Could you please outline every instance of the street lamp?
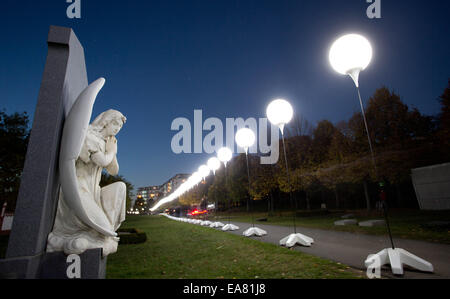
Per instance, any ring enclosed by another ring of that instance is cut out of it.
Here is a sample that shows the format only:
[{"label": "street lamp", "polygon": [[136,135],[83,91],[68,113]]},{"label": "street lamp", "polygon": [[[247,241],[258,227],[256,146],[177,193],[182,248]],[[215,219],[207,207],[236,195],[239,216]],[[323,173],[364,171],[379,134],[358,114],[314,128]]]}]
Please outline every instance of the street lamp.
[{"label": "street lamp", "polygon": [[[284,128],[287,123],[289,123],[293,116],[293,111],[292,107],[288,101],[282,99],[278,99],[271,102],[266,109],[266,113],[268,118],[271,123],[279,128],[281,132],[282,137],[285,161],[286,172],[288,183],[291,206],[294,207],[292,195],[292,191],[288,166],[285,142],[284,137]],[[296,232],[296,209],[294,208],[293,225],[294,229],[294,233],[280,240],[279,244],[288,247],[293,247],[296,243],[306,246],[310,246],[315,241],[309,237]]]},{"label": "street lamp", "polygon": [[[354,82],[356,87],[359,99],[369,145],[371,156],[376,178],[378,179],[377,169],[373,149],[361,96],[359,86],[359,78],[360,72],[366,68],[371,62],[373,52],[369,41],[363,36],[356,34],[349,34],[341,37],[334,42],[330,50],[329,55],[330,64],[338,73],[350,76]],[[391,247],[383,250],[374,255],[369,255],[365,262],[366,267],[372,269],[390,263],[393,273],[403,275],[403,268],[402,264],[408,265],[423,271],[433,272],[433,266],[428,262],[400,248],[395,248],[390,229],[388,220],[386,203],[383,200],[384,211],[388,232],[391,243]]]},{"label": "street lamp", "polygon": [[[244,148],[246,156],[247,169],[248,179],[248,196],[249,194],[248,202],[251,196],[250,189],[251,189],[250,184],[249,166],[248,159],[248,149],[254,144],[256,139],[255,135],[251,129],[247,128],[242,128],[236,133],[235,140],[239,147]],[[253,213],[251,213],[252,221],[252,227],[244,231],[242,235],[249,237],[254,235],[258,236],[262,236],[267,234],[267,232],[259,228],[255,227]]]},{"label": "street lamp", "polygon": [[[219,149],[217,153],[218,157],[219,160],[224,163],[225,169],[225,186],[227,186],[227,179],[228,181],[227,175],[228,177],[227,170],[227,164],[232,158],[232,152],[229,148],[225,147],[223,147]],[[228,210],[228,224],[224,225],[222,228],[223,231],[227,231],[229,230],[233,231],[239,229],[239,227],[230,223],[231,222],[230,217],[230,213]],[[231,202],[230,205],[231,207]]]}]

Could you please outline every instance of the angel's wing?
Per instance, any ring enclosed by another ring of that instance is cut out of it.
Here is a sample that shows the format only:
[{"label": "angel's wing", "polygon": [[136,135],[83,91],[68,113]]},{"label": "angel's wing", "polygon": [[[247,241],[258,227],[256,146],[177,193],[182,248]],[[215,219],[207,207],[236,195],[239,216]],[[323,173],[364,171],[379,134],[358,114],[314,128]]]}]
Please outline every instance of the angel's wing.
[{"label": "angel's wing", "polygon": [[92,113],[92,109],[97,95],[105,83],[105,78],[99,78],[88,86],[78,97],[71,109],[68,116],[65,121],[61,143],[59,162],[59,167],[61,186],[64,196],[66,202],[69,207],[81,221],[93,229],[102,234],[108,236],[116,236],[117,234],[110,229],[111,225],[102,209],[91,199],[81,197],[78,187],[78,182],[76,172],[75,163],[79,156],[85,139]]}]

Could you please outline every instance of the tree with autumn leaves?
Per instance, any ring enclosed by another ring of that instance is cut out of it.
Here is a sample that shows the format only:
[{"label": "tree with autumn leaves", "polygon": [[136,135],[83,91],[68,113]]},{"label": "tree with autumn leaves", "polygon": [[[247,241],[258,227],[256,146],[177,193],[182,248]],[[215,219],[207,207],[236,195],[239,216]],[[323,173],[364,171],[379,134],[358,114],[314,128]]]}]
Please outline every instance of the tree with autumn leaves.
[{"label": "tree with autumn leaves", "polygon": [[[376,170],[373,166],[361,112],[356,112],[346,121],[339,122],[335,125],[327,120],[320,121],[310,134],[299,134],[298,122],[287,129],[286,150],[288,158],[292,189],[296,201],[306,208],[318,207],[321,202],[326,201],[336,208],[347,208],[348,197],[353,196],[356,200],[353,206],[371,208],[377,194],[377,182],[384,181],[395,190],[400,203],[410,200],[409,206],[414,199],[401,199],[404,188],[412,188],[410,175],[411,169],[450,161],[449,147],[450,119],[450,81],[441,98],[441,114],[436,117],[423,115],[415,108],[411,108],[402,101],[399,95],[385,87],[379,88],[369,100],[365,111],[375,155]],[[257,156],[249,155],[251,178],[250,196],[247,191],[247,180],[244,155],[236,156],[228,166],[229,177],[226,184],[223,175],[223,170],[220,170],[200,195],[226,202],[230,201],[244,203],[248,195],[252,200],[267,201],[269,210],[289,192],[282,148],[280,148],[280,158],[276,165],[261,165]],[[198,201],[198,195],[190,198]]]},{"label": "tree with autumn leaves", "polygon": [[25,159],[29,137],[29,119],[27,113],[18,113],[8,114],[4,111],[0,111],[0,189],[0,203],[7,202],[7,211],[13,211],[15,207],[19,189],[21,176]]},{"label": "tree with autumn leaves", "polygon": [[[0,198],[0,204],[7,201],[7,210],[12,213],[15,209],[16,203],[20,185],[20,181],[24,165],[27,149],[30,133],[28,113],[15,113],[9,114],[4,111],[0,111]],[[103,186],[119,181],[125,182],[127,189],[127,194],[126,199],[127,209],[129,208],[133,194],[133,185],[121,176],[110,176],[103,172],[100,185]]]},{"label": "tree with autumn leaves", "polygon": [[437,138],[442,146],[441,148],[442,150],[441,154],[446,156],[445,157],[450,160],[450,151],[448,150],[450,146],[450,79],[449,79],[447,88],[445,89],[443,94],[440,96],[441,112],[438,117],[439,123],[439,132]]}]

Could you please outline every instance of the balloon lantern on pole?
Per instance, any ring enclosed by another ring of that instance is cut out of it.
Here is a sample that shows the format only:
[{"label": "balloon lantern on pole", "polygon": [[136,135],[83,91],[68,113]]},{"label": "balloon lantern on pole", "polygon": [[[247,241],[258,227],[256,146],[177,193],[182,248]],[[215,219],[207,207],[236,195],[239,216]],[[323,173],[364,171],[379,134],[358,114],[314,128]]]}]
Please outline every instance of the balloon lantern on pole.
[{"label": "balloon lantern on pole", "polygon": [[269,104],[266,110],[266,113],[269,120],[273,125],[278,126],[282,134],[283,147],[285,160],[286,174],[288,182],[290,200],[293,211],[293,223],[294,233],[289,235],[278,242],[283,246],[292,247],[296,244],[307,246],[311,246],[314,241],[313,239],[303,234],[297,233],[296,228],[296,211],[295,204],[293,200],[291,183],[286,152],[286,147],[284,137],[284,128],[286,124],[290,122],[293,116],[293,109],[290,103],[283,99],[276,99]]},{"label": "balloon lantern on pole", "polygon": [[[358,95],[369,145],[375,176],[378,180],[378,173],[371,139],[359,87],[359,76],[361,71],[367,68],[371,61],[373,52],[370,42],[363,36],[356,34],[349,34],[341,37],[336,40],[331,47],[329,54],[329,60],[331,65],[335,71],[341,74],[350,76],[355,84]],[[383,250],[374,255],[369,255],[365,262],[366,268],[380,267],[385,264],[390,264],[394,274],[403,275],[403,263],[423,271],[433,272],[433,266],[428,262],[400,248],[395,248],[390,229],[387,211],[386,202],[383,203],[388,233],[391,243],[391,247]]]},{"label": "balloon lantern on pole", "polygon": [[232,156],[232,151],[228,148],[224,147],[220,149],[219,148],[217,155],[218,153],[218,159],[222,162],[223,162],[225,167],[226,167],[228,162],[231,160]]},{"label": "balloon lantern on pole", "polygon": [[210,168],[206,165],[201,165],[198,170],[198,172],[201,176],[203,179],[204,181],[205,179],[210,173]]},{"label": "balloon lantern on pole", "polygon": [[[236,133],[235,140],[239,147],[244,148],[246,156],[247,169],[248,179],[248,196],[251,197],[250,189],[250,176],[249,172],[248,153],[248,149],[254,144],[256,139],[255,135],[251,129],[247,128],[242,128]],[[267,234],[267,232],[257,227],[255,227],[253,213],[251,213],[252,221],[252,226],[243,232],[243,235],[249,237],[254,235],[257,236],[262,236]]]},{"label": "balloon lantern on pole", "polygon": [[[228,181],[227,175],[227,164],[232,158],[232,152],[229,148],[225,147],[222,148],[217,151],[218,157],[218,159],[222,162],[224,163],[225,169],[225,185],[227,185],[227,179]],[[222,228],[223,231],[227,231],[231,230],[232,231],[237,230],[240,228],[232,223],[231,225],[231,221],[230,212],[228,212],[228,224],[224,225]]]},{"label": "balloon lantern on pole", "polygon": [[283,99],[276,99],[269,104],[266,110],[266,113],[269,120],[273,125],[278,126],[282,134],[284,134],[284,128],[286,124],[290,122],[293,116],[293,109],[290,103]]},{"label": "balloon lantern on pole", "polygon": [[248,154],[248,150],[255,142],[256,137],[252,130],[248,128],[243,128],[237,131],[235,138],[236,142],[239,147],[244,148],[246,155]]},{"label": "balloon lantern on pole", "polygon": [[207,165],[209,168],[213,173],[215,175],[216,170],[218,170],[219,169],[221,164],[219,159],[217,157],[213,157],[208,160]]}]

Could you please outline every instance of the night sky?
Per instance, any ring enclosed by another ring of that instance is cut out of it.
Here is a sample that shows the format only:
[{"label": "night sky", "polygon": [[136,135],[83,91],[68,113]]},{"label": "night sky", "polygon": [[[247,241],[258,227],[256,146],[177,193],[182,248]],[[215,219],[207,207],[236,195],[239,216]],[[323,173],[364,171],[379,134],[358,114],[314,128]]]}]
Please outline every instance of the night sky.
[{"label": "night sky", "polygon": [[324,119],[334,122],[347,119],[360,108],[352,80],[333,71],[328,63],[328,52],[332,42],[345,33],[361,33],[371,41],[374,51],[373,61],[360,77],[362,97],[366,101],[378,87],[385,86],[399,94],[404,102],[428,115],[436,115],[440,108],[438,98],[442,93],[450,76],[450,2],[443,0],[422,1],[382,0],[382,19],[369,19],[366,15],[366,0],[228,0],[132,1],[82,0],[82,19],[68,19],[66,15],[66,0],[36,1],[2,0],[0,4],[0,107],[8,113],[25,111],[33,117],[47,52],[46,39],[50,25],[72,27],[84,47],[89,81],[105,76],[107,82],[98,97],[94,109],[94,117],[103,111],[111,108],[121,110],[129,120],[118,136],[120,173],[137,187],[162,184],[176,173],[191,173],[210,157],[206,154],[174,154],[171,150],[171,139],[177,132],[169,130],[173,119],[180,117],[189,118],[193,124],[193,109],[203,109],[203,118],[217,117],[225,121],[225,117],[265,117],[265,108],[273,98],[285,98],[291,102],[295,110],[314,124]]}]

